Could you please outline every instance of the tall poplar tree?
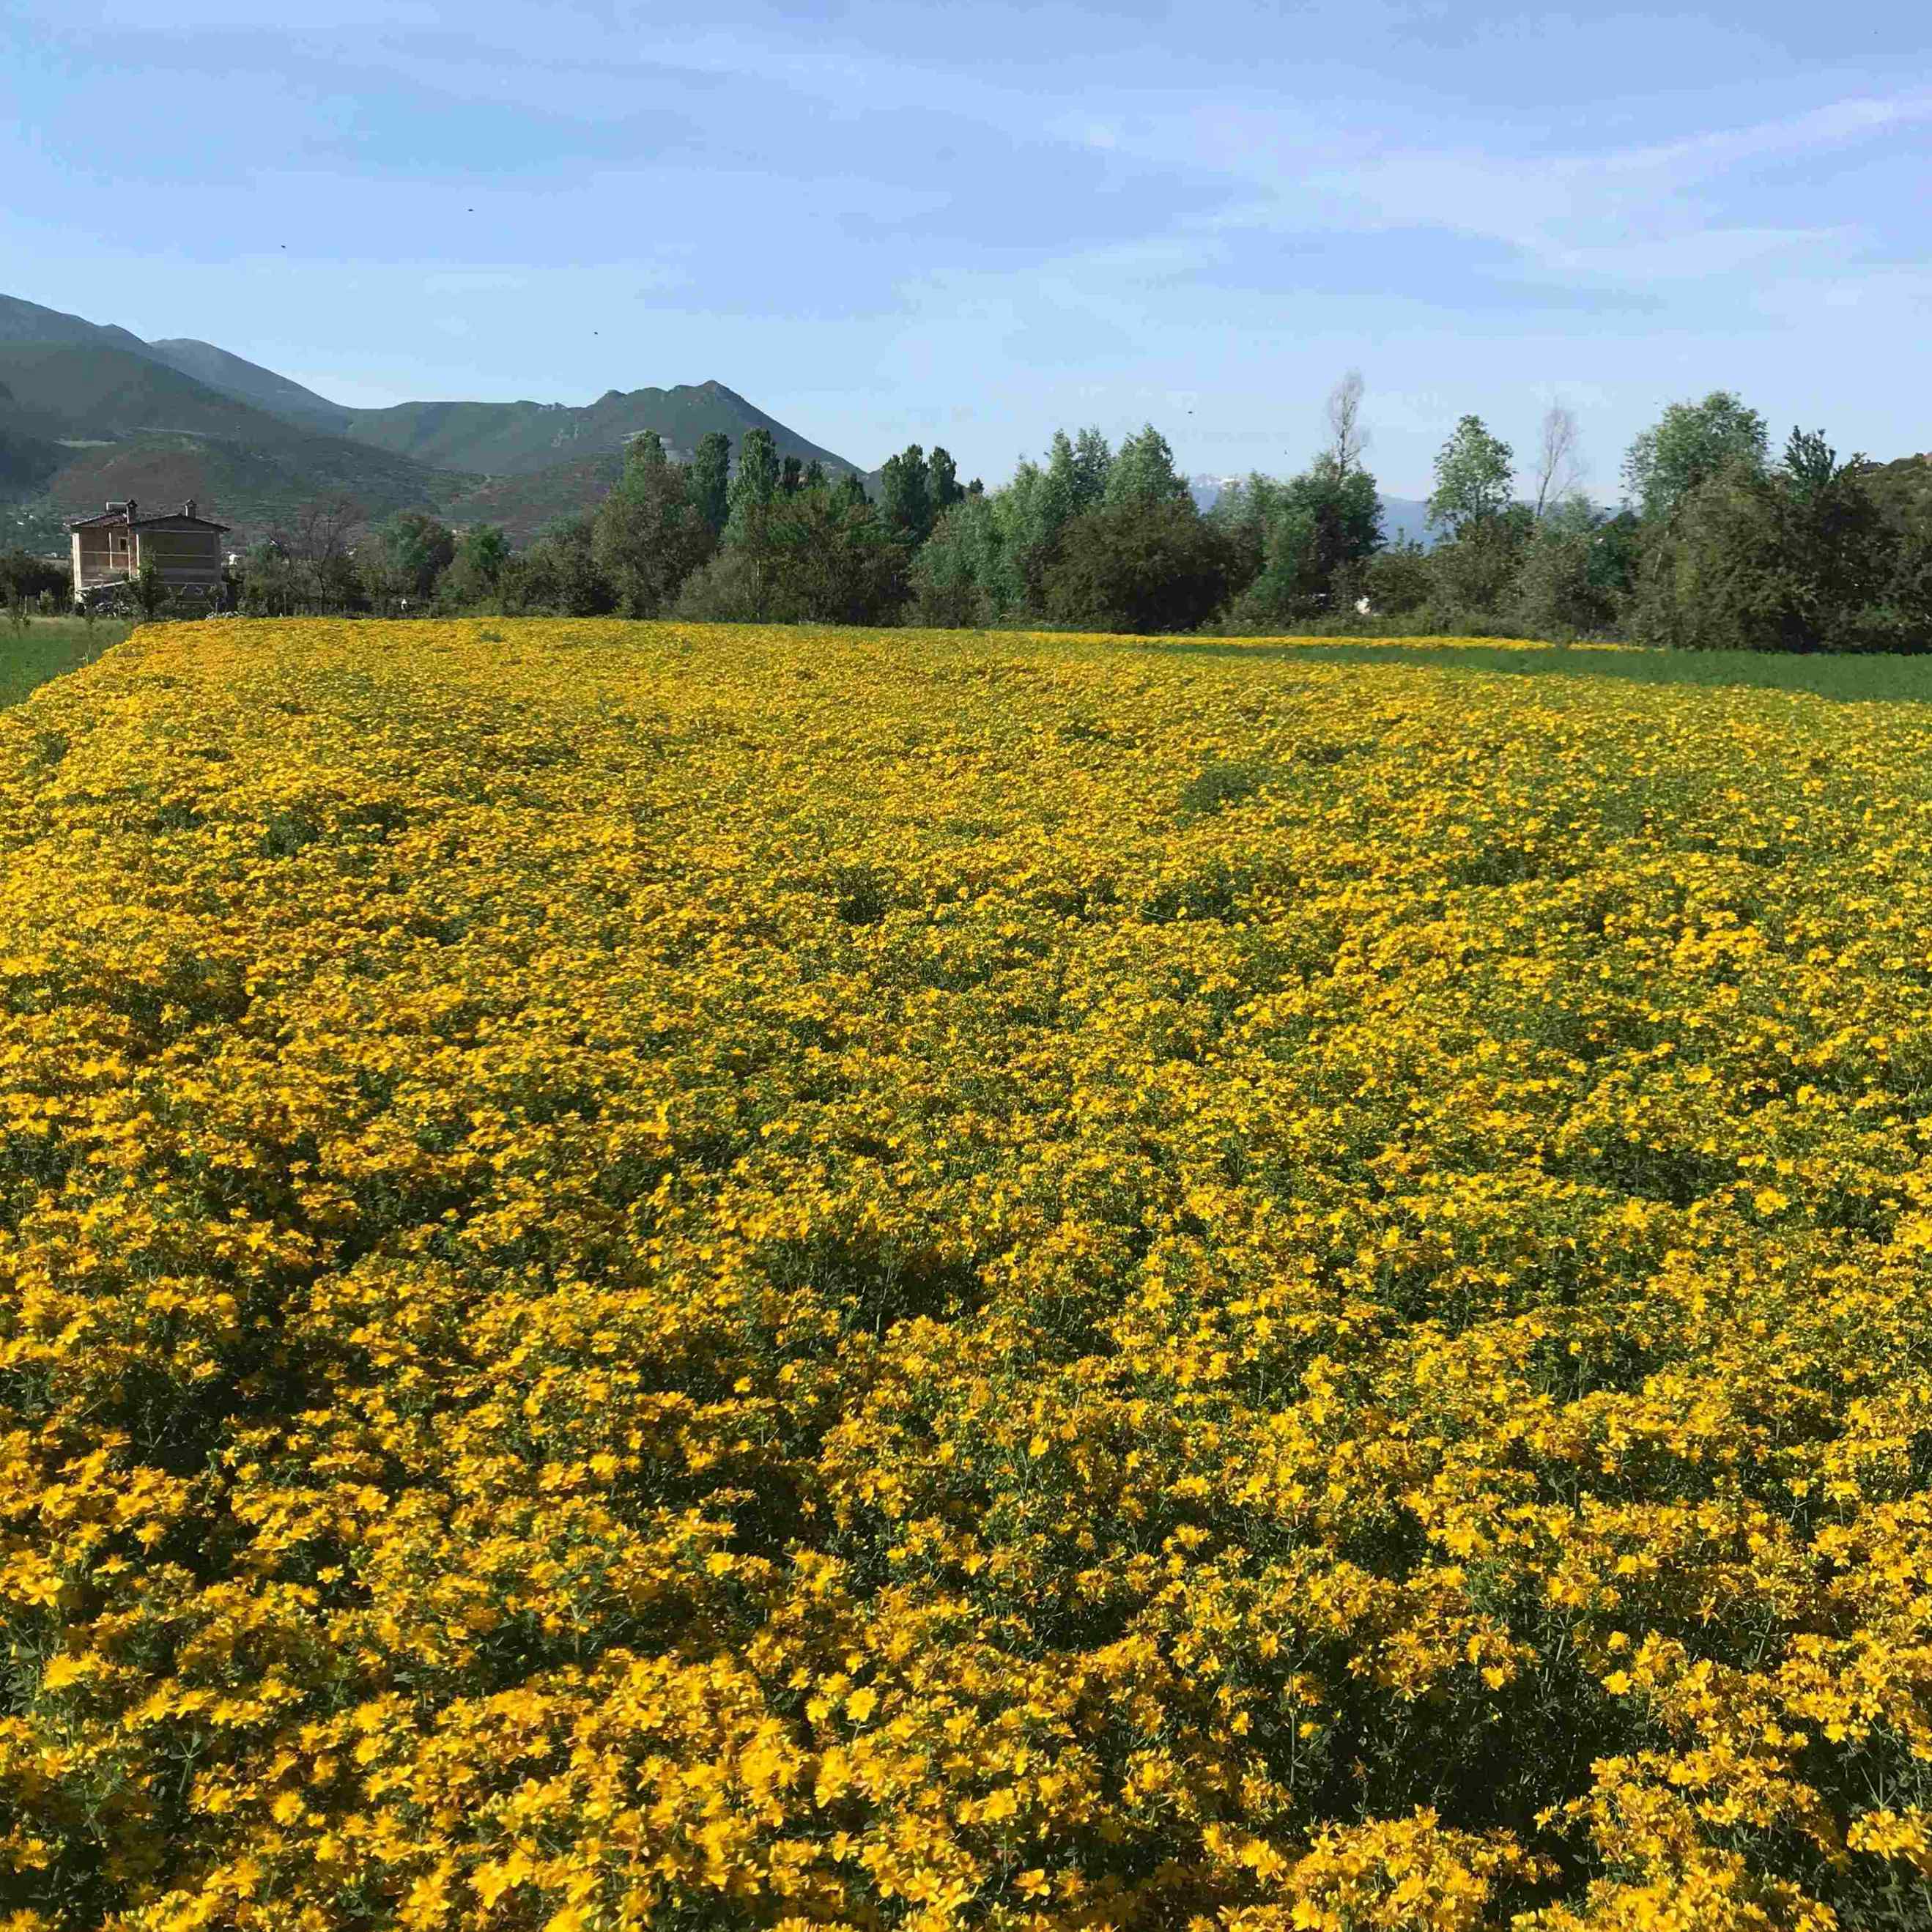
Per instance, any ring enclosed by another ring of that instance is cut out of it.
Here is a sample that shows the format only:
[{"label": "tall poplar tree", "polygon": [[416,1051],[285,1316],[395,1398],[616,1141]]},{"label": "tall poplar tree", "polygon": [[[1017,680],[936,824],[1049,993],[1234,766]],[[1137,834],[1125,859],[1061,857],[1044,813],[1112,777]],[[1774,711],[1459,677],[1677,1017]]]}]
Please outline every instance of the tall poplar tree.
[{"label": "tall poplar tree", "polygon": [[880,514],[887,528],[895,535],[915,544],[922,542],[931,530],[934,514],[928,464],[922,447],[915,443],[885,461],[880,472]]},{"label": "tall poplar tree", "polygon": [[713,431],[705,434],[698,443],[691,467],[691,493],[693,502],[715,538],[722,534],[728,517],[730,449],[730,440],[722,432]]},{"label": "tall poplar tree", "polygon": [[772,436],[760,427],[748,430],[740,445],[738,464],[730,486],[724,542],[744,557],[749,569],[755,618],[762,620],[766,614],[771,566],[776,550],[775,507],[779,495],[780,466]]},{"label": "tall poplar tree", "polygon": [[1104,500],[1115,457],[1104,434],[1096,424],[1082,428],[1072,445],[1072,467],[1076,508],[1082,511],[1097,506]]},{"label": "tall poplar tree", "polygon": [[934,520],[962,499],[964,493],[958,483],[955,460],[943,446],[934,446],[927,464],[930,514]]},{"label": "tall poplar tree", "polygon": [[716,540],[690,497],[688,471],[670,464],[658,431],[649,429],[632,442],[623,475],[596,512],[592,525],[592,550],[596,562],[608,579],[626,614],[641,618],[657,615],[674,598],[685,579],[705,561]]},{"label": "tall poplar tree", "polygon": [[1149,423],[1138,434],[1125,439],[1106,477],[1102,500],[1108,505],[1192,502],[1186,482],[1175,470],[1172,449],[1166,438]]}]

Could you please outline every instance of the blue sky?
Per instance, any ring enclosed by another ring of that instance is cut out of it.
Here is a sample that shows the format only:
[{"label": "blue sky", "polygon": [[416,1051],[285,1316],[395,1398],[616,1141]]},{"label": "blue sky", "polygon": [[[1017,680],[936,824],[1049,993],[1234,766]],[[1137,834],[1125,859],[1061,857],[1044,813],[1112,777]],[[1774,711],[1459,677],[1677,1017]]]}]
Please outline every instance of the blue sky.
[{"label": "blue sky", "polygon": [[1476,411],[1526,456],[1552,400],[1577,413],[1592,491],[1613,497],[1622,449],[1666,401],[1734,386],[1784,431],[1796,420],[1879,457],[1932,448],[1932,26],[1922,4],[1760,3],[1631,13],[1441,0],[1009,4],[724,0],[705,5],[424,5],[417,0],[174,0],[160,10],[16,0],[0,30],[0,290],[154,336],[200,336],[354,404],[436,396],[586,401],[608,388],[718,379],[820,443],[868,466],[909,441],[942,443],[991,483],[1063,424],[1162,428],[1190,472],[1287,471],[1311,453],[1328,387],[1352,364],[1365,376],[1371,464],[1391,494],[1423,494],[1433,454],[1460,413]]}]

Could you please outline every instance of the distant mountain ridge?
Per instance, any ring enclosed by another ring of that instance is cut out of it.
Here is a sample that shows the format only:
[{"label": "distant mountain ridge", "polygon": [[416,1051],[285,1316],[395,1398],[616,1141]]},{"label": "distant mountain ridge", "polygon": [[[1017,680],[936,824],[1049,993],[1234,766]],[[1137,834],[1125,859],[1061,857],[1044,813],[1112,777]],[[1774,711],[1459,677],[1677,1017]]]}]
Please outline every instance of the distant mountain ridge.
[{"label": "distant mountain ridge", "polygon": [[[705,433],[722,430],[736,447],[754,426],[770,432],[779,453],[859,474],[875,490],[879,476],[806,440],[718,382],[608,392],[582,406],[534,402],[418,401],[376,410],[351,408],[213,344],[190,338],[145,340],[127,329],[0,295],[0,544],[62,549],[64,518],[130,496],[158,506],[193,496],[234,528],[236,543],[244,545],[316,497],[346,494],[376,519],[409,508],[430,511],[458,523],[498,523],[518,541],[596,505],[621,471],[626,446],[644,429],[656,428],[674,451],[687,454]],[[1911,456],[1876,467],[1873,482],[1897,514],[1918,524],[1932,523],[1932,457]],[[1388,538],[1432,542],[1420,501],[1384,497],[1384,529]],[[1197,504],[1209,508],[1231,478],[1197,475],[1189,481]]]},{"label": "distant mountain ridge", "polygon": [[446,472],[287,422],[115,342],[0,340],[0,538],[10,517],[14,539],[57,548],[64,519],[129,496],[158,506],[195,497],[246,542],[318,496],[351,495],[376,518],[410,507],[435,508],[476,486],[481,477]]},{"label": "distant mountain ridge", "polygon": [[688,454],[705,434],[722,430],[736,448],[751,428],[768,430],[780,455],[818,461],[834,474],[858,466],[805,438],[720,382],[608,392],[588,405],[426,400],[368,410],[339,404],[214,344],[189,338],[145,341],[129,331],[0,295],[0,541],[58,548],[63,518],[115,496],[161,502],[195,495],[248,542],[316,496],[346,494],[376,517],[418,508],[461,521],[498,520],[516,538],[595,506],[621,469],[624,449],[643,430],[656,428],[670,448]]}]

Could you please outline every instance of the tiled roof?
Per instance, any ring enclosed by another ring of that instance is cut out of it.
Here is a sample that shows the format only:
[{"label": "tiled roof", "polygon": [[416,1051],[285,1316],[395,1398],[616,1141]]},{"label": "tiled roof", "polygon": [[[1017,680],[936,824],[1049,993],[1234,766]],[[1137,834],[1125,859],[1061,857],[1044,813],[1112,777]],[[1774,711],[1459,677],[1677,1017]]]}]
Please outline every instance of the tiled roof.
[{"label": "tiled roof", "polygon": [[[164,523],[190,523],[202,527],[225,532],[232,526],[197,515],[190,516],[184,510],[177,509],[137,515],[132,526],[136,529]],[[92,526],[125,524],[128,521],[125,509],[117,509],[68,521],[65,527],[70,531]]]}]

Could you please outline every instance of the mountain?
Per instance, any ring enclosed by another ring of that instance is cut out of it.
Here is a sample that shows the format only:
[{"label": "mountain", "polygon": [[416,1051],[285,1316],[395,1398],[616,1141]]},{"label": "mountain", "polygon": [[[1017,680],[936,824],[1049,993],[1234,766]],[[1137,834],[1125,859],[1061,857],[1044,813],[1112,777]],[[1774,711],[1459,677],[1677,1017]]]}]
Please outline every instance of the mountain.
[{"label": "mountain", "polygon": [[184,338],[160,340],[144,345],[146,353],[196,381],[298,425],[332,434],[341,434],[356,412],[333,402],[284,376],[208,343]]},{"label": "mountain", "polygon": [[0,343],[0,380],[11,390],[13,413],[56,438],[110,441],[159,430],[236,436],[276,444],[304,434],[280,419],[134,351],[120,347],[73,343]]},{"label": "mountain", "polygon": [[349,411],[343,434],[424,463],[502,476],[525,475],[600,452],[622,451],[629,440],[646,429],[656,428],[668,446],[688,454],[705,434],[722,430],[736,446],[752,427],[769,431],[780,455],[819,460],[835,472],[855,467],[845,460],[802,437],[715,380],[695,386],[609,392],[586,406],[537,403],[414,402],[382,410]]},{"label": "mountain", "polygon": [[148,346],[130,332],[117,326],[95,325],[75,316],[11,297],[0,296],[0,344],[28,343],[74,344],[145,352]]},{"label": "mountain", "polygon": [[350,495],[376,518],[407,507],[430,510],[460,523],[492,520],[524,538],[554,520],[594,507],[620,472],[626,444],[644,429],[656,428],[674,452],[687,456],[707,432],[722,431],[736,446],[752,427],[768,430],[780,455],[818,460],[835,474],[856,466],[796,434],[720,382],[608,392],[590,404],[418,401],[380,410],[351,409],[212,343],[189,338],[145,341],[128,330],[0,295],[0,541],[60,549],[64,518],[118,496],[160,503],[194,496],[235,529],[235,542],[245,544],[317,496]]},{"label": "mountain", "polygon": [[482,524],[500,526],[514,544],[526,543],[551,524],[595,508],[619,478],[626,460],[622,451],[604,451],[522,474],[490,478],[448,506],[447,515],[458,524]]},{"label": "mountain", "polygon": [[11,389],[0,380],[0,496],[37,489],[48,482],[59,470],[65,454],[57,442],[40,437],[22,425],[20,412]]},{"label": "mountain", "polygon": [[316,497],[351,495],[374,517],[410,508],[438,508],[482,481],[296,426],[136,352],[97,340],[0,344],[0,495],[12,500],[0,518],[8,540],[58,549],[64,519],[130,496],[159,506],[194,497],[235,529],[235,541],[244,544]]}]

